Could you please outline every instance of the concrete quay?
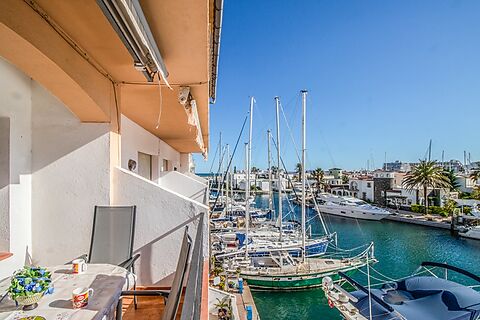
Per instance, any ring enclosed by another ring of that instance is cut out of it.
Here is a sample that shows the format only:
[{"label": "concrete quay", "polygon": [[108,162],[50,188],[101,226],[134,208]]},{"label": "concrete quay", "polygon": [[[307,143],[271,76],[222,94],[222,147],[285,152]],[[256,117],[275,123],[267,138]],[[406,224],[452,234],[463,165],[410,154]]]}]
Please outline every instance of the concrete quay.
[{"label": "concrete quay", "polygon": [[384,218],[386,220],[419,225],[430,227],[439,228],[449,230],[451,229],[451,218],[441,218],[436,216],[428,215],[423,215],[406,211],[397,212],[390,210],[393,214],[388,216]]}]

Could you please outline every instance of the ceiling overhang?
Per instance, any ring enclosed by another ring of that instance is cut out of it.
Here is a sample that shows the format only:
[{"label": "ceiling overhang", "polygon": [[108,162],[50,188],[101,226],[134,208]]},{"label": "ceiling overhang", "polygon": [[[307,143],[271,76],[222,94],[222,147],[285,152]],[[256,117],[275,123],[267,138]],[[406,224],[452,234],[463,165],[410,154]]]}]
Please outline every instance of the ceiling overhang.
[{"label": "ceiling overhang", "polygon": [[[210,46],[210,6],[208,0],[141,0],[140,3],[153,35],[169,72],[168,81],[173,89],[163,86],[160,93],[158,82],[148,82],[142,73],[135,69],[132,57],[109,22],[95,0],[75,1],[62,1],[40,0],[31,1],[5,0],[0,3],[0,26],[2,39],[16,35],[17,41],[13,43],[2,41],[0,54],[34,78],[62,100],[82,121],[109,121],[113,101],[112,88],[114,83],[118,89],[118,106],[120,111],[141,126],[166,142],[180,152],[204,152],[208,149],[209,133],[209,104],[211,51]],[[198,120],[192,122],[190,112],[177,100],[180,87],[189,86],[198,111]],[[55,22],[74,44],[67,43],[46,18]],[[58,74],[64,73],[63,78],[59,76],[54,80],[45,79],[55,68]],[[36,66],[27,65],[34,52],[36,56],[43,56],[43,60],[34,59]],[[46,13],[47,18],[32,9],[32,2]],[[82,49],[91,61],[87,61],[75,45]],[[43,71],[38,66],[45,61],[49,62]],[[94,65],[98,65],[105,74],[95,70]],[[23,56],[21,60],[14,56],[19,53]],[[62,88],[63,83],[71,89]]]}]

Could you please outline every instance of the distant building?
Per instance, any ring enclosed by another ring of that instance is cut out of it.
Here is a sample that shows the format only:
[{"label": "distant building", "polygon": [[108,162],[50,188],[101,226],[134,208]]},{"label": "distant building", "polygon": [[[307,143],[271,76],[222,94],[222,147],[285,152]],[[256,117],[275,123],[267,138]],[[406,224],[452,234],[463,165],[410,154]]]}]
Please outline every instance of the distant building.
[{"label": "distant building", "polygon": [[458,160],[449,160],[451,161],[443,162],[443,167],[448,170],[452,170],[455,173],[465,172],[465,167],[463,163]]},{"label": "distant building", "polygon": [[343,175],[343,170],[339,168],[332,168],[327,171],[326,175],[332,176],[336,179],[341,179]]},{"label": "distant building", "polygon": [[394,185],[395,172],[378,171],[374,173],[373,179],[374,183],[374,189],[373,194],[374,202],[378,204],[386,206],[388,204],[387,199],[387,191],[392,190],[395,184]]},{"label": "distant building", "polygon": [[384,171],[395,172],[407,172],[411,170],[412,164],[410,163],[406,163],[395,160],[397,161],[393,162],[384,163],[383,168]]},{"label": "distant building", "polygon": [[471,177],[467,174],[460,174],[456,175],[456,182],[459,186],[458,190],[465,193],[471,193],[476,185],[477,180],[476,182],[475,180],[470,178]]}]

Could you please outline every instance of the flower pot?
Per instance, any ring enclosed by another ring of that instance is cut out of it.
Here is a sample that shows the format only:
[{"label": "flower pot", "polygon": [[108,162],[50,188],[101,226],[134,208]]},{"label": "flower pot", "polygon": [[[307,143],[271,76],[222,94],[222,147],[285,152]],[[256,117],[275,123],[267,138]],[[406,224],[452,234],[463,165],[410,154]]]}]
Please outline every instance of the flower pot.
[{"label": "flower pot", "polygon": [[15,300],[19,305],[23,306],[22,310],[26,311],[35,309],[38,305],[38,303],[43,296],[44,292],[39,292],[41,293],[36,293],[30,296],[20,296],[15,299]]}]

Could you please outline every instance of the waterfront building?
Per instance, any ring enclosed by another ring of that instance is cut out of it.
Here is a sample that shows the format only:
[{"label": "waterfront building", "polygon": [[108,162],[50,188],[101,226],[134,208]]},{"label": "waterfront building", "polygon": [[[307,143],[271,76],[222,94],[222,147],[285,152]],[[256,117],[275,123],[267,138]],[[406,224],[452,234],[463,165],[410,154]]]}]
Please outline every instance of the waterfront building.
[{"label": "waterfront building", "polygon": [[352,196],[367,201],[374,202],[374,180],[372,176],[364,176],[359,176],[349,179],[349,188],[352,193]]},{"label": "waterfront building", "polygon": [[455,180],[458,185],[458,190],[461,192],[467,193],[471,193],[473,190],[477,185],[477,181],[471,178],[469,174],[458,174],[455,176],[456,180]]},{"label": "waterfront building", "polygon": [[[9,251],[8,258],[0,260],[0,278],[7,277],[29,260],[41,266],[59,265],[88,251],[92,227],[94,206],[137,205],[137,215],[133,251],[142,254],[136,264],[137,284],[144,286],[169,286],[177,264],[183,233],[179,226],[188,225],[193,238],[199,229],[204,247],[208,245],[208,189],[206,180],[193,174],[192,152],[207,155],[209,148],[209,104],[215,100],[221,20],[221,1],[149,0],[136,2],[135,11],[143,16],[128,17],[128,22],[139,27],[132,30],[120,30],[113,22],[115,13],[105,11],[101,1],[28,1],[6,0],[0,2],[0,212],[0,253]],[[208,283],[208,250],[204,250],[202,274],[197,275],[203,284]],[[200,299],[202,318],[206,319],[208,299]],[[142,38],[137,49],[127,37]],[[201,215],[205,216],[203,229],[198,227]],[[204,285],[199,294],[207,295]],[[113,1],[122,7],[121,1]]]},{"label": "waterfront building", "polygon": [[388,204],[387,197],[387,191],[392,190],[396,187],[399,187],[401,184],[401,180],[404,176],[399,173],[395,172],[389,172],[381,170],[378,170],[373,173],[373,184],[374,188],[373,195],[374,202],[377,204],[386,206]]}]

